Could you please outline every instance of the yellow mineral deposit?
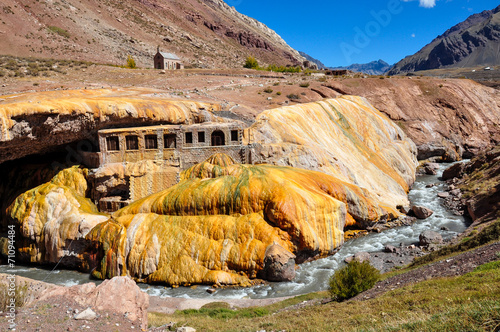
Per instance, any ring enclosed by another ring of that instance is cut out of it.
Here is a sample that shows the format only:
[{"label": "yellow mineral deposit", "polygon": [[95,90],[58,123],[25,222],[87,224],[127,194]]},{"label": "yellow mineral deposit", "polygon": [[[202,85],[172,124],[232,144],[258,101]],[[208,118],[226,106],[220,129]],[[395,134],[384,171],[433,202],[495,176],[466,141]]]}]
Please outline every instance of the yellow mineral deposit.
[{"label": "yellow mineral deposit", "polygon": [[[70,242],[83,239],[94,226],[107,220],[109,216],[99,213],[96,207],[85,195],[87,188],[86,174],[87,170],[76,167],[72,167],[59,172],[51,181],[26,192],[18,197],[7,210],[7,214],[19,227],[21,238],[16,239],[17,250],[23,259],[35,263],[56,263],[65,256],[71,256],[73,251],[70,247]],[[82,252],[74,252],[78,257]],[[77,247],[76,242],[73,248]]]},{"label": "yellow mineral deposit", "polygon": [[110,119],[124,118],[129,117],[173,124],[189,124],[198,122],[207,121],[206,117],[210,117],[210,121],[218,121],[209,111],[219,110],[220,106],[216,104],[188,101],[174,101],[155,96],[161,92],[150,89],[131,88],[125,89],[116,89],[68,90],[2,96],[3,100],[0,104],[0,141],[7,141],[12,139],[10,129],[17,122],[13,119],[21,115],[25,116],[41,114],[80,115],[91,121],[100,121],[104,122]]},{"label": "yellow mineral deposit", "polygon": [[405,135],[402,129],[368,103],[363,97],[344,96],[313,103],[296,105],[264,111],[257,118],[256,122],[248,129],[247,142],[260,143],[262,147],[252,159],[257,162],[317,170],[332,175],[341,180],[368,190],[376,199],[376,203],[395,209],[399,205],[408,205],[407,194],[409,187],[415,180],[415,170],[417,165],[415,144]]},{"label": "yellow mineral deposit", "polygon": [[[110,278],[117,275],[129,275],[138,281],[172,285],[209,284],[230,284],[248,286],[253,278],[260,277],[276,280],[290,280],[294,274],[294,263],[331,254],[344,242],[344,226],[355,225],[362,228],[381,220],[397,218],[397,205],[408,205],[407,192],[414,179],[416,165],[415,146],[396,125],[360,97],[345,96],[340,98],[264,111],[245,133],[245,144],[250,144],[253,165],[239,164],[227,155],[217,154],[182,172],[178,184],[132,203],[109,217],[98,213],[96,208],[84,196],[86,191],[85,170],[73,167],[60,173],[49,183],[22,194],[9,208],[9,216],[19,224],[23,240],[19,250],[34,262],[55,262],[70,251],[66,246],[69,240],[86,238],[91,244],[81,256],[97,278]],[[123,91],[102,90],[100,91],[61,92],[63,97],[45,97],[39,104],[34,100],[38,112],[49,112],[53,108],[71,109],[97,117],[117,116],[158,117],[172,123],[195,121],[202,109],[209,109],[209,104],[163,101],[149,97],[142,92],[128,90],[126,98]],[[0,108],[0,112],[10,112],[7,120],[17,112],[26,112],[28,107],[19,96],[19,105]],[[118,179],[128,166],[121,165],[115,169]],[[152,169],[136,165],[138,176]]]}]

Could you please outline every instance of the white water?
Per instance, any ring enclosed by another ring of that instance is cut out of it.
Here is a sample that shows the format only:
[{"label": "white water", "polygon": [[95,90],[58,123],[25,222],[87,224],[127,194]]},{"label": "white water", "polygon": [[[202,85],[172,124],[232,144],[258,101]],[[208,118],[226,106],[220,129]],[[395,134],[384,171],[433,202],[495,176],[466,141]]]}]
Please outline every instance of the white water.
[{"label": "white water", "polygon": [[[378,233],[371,233],[366,236],[349,241],[333,256],[301,265],[293,282],[272,283],[264,285],[247,288],[222,289],[213,294],[206,293],[208,286],[199,286],[193,289],[184,287],[174,288],[142,284],[138,285],[151,295],[190,298],[229,298],[233,299],[244,298],[268,298],[298,295],[327,289],[328,279],[338,267],[342,265],[345,258],[361,251],[372,252],[383,250],[385,244],[399,245],[401,243],[407,245],[418,242],[419,235],[426,230],[431,230],[441,233],[444,239],[452,238],[466,229],[466,221],[463,217],[453,215],[441,206],[437,193],[445,190],[445,184],[437,179],[450,164],[441,164],[440,169],[437,176],[419,176],[409,195],[410,201],[415,205],[421,205],[429,208],[435,212],[430,218],[416,222],[410,226],[406,226],[395,228]],[[18,275],[62,285],[70,286],[87,282],[93,282],[100,283],[101,281],[91,280],[88,274],[65,270],[58,270],[52,271],[31,267],[19,266],[12,271]],[[0,266],[0,272],[5,273],[11,270],[6,266]],[[426,188],[426,185],[432,183],[438,184],[431,188]],[[448,231],[442,231],[441,227],[446,227]]]}]

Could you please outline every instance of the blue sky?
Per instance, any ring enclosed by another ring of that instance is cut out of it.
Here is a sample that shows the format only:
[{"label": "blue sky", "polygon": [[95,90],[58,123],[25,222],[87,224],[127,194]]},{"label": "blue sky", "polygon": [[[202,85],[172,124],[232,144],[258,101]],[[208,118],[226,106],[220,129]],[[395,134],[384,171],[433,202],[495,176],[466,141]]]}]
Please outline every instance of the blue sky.
[{"label": "blue sky", "polygon": [[500,4],[498,0],[344,0],[315,0],[307,1],[285,0],[225,0],[229,5],[233,6],[240,12],[261,21],[274,30],[293,48],[303,51],[320,60],[327,66],[343,66],[355,63],[364,63],[380,59],[392,64],[409,55],[413,54],[449,28],[475,13],[494,8]]}]

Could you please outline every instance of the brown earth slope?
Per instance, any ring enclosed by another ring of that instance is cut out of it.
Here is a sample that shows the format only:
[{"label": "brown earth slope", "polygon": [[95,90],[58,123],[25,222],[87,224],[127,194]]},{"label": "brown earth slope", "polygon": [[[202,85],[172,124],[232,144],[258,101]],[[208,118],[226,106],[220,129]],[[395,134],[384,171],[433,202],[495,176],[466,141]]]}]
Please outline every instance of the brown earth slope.
[{"label": "brown earth slope", "polygon": [[263,62],[283,65],[302,63],[305,59],[272,30],[260,22],[241,14],[221,0],[190,0],[178,1],[156,0],[126,1],[70,0],[58,2],[51,0],[38,1],[28,0],[4,0],[0,6],[0,54],[94,61],[123,65],[129,54],[134,57],[140,66],[153,67],[152,59],[158,45],[164,51],[175,53],[184,59],[186,65],[197,67],[241,67],[247,55],[253,55]]}]

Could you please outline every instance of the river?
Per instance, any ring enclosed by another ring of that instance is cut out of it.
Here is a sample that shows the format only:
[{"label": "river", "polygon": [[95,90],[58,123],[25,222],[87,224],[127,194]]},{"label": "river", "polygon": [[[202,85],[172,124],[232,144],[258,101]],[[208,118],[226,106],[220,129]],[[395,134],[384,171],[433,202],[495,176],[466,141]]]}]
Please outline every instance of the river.
[{"label": "river", "polygon": [[[233,299],[246,298],[269,298],[299,295],[327,289],[329,278],[338,267],[342,266],[344,259],[360,251],[373,252],[382,251],[386,243],[397,246],[401,243],[408,245],[417,243],[419,235],[427,229],[441,233],[444,239],[449,239],[463,232],[467,226],[466,218],[454,215],[443,207],[436,194],[445,190],[446,184],[438,179],[442,173],[451,164],[441,164],[437,176],[425,175],[418,177],[409,194],[409,198],[412,204],[426,206],[435,212],[429,219],[417,221],[411,225],[386,230],[380,233],[371,233],[362,237],[347,241],[335,255],[308,263],[301,264],[297,271],[296,278],[291,282],[272,283],[246,288],[231,288],[218,290],[213,295],[207,292],[208,286],[186,287],[175,288],[142,284],[138,285],[150,295],[189,298],[229,298]],[[100,280],[93,280],[86,274],[68,270],[57,269],[53,270],[26,266],[17,266],[14,270],[14,274],[51,283],[68,286],[91,282],[100,283]],[[1,265],[0,273],[6,273],[11,270],[5,265]],[[427,188],[427,184],[437,184],[431,188]],[[448,230],[442,231],[443,226]]]}]

